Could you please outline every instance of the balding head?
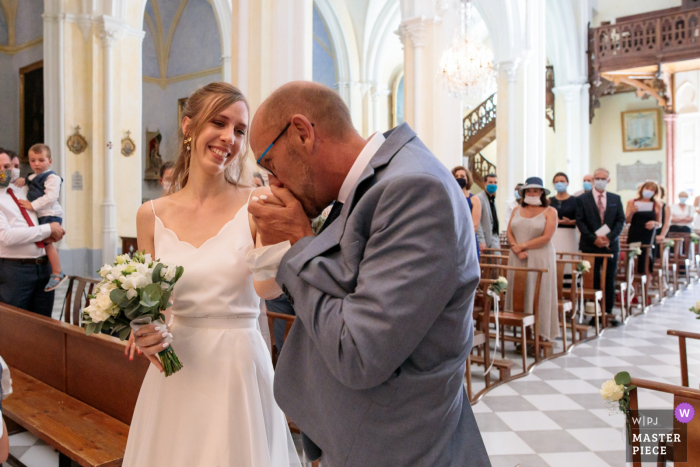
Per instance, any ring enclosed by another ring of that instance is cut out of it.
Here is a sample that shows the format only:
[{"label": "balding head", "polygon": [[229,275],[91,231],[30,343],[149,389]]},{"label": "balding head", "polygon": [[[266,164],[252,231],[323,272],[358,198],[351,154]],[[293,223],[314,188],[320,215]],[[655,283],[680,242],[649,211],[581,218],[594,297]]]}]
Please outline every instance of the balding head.
[{"label": "balding head", "polygon": [[256,160],[265,154],[261,161],[262,167],[272,172],[275,176],[270,178],[271,185],[285,187],[300,201],[309,217],[315,217],[335,199],[347,174],[366,143],[353,127],[349,110],[337,92],[321,84],[296,80],[277,89],[260,105],[251,123],[250,146]]}]

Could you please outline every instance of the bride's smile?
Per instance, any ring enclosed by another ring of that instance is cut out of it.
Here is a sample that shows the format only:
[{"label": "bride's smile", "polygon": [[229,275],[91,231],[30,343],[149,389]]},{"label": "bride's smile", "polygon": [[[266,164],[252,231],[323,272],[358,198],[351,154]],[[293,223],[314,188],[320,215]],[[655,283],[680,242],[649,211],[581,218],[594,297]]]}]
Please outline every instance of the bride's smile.
[{"label": "bride's smile", "polygon": [[248,117],[248,110],[243,102],[237,102],[216,115],[204,125],[199,134],[195,143],[195,153],[203,167],[209,166],[210,163],[214,164],[218,170],[223,170],[235,160],[237,155],[246,143],[246,137]]}]

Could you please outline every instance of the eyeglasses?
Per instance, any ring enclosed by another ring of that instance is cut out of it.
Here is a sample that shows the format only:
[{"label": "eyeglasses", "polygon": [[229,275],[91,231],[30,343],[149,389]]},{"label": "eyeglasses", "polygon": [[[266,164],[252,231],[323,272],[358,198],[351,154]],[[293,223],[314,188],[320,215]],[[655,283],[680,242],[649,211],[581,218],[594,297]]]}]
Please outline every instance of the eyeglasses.
[{"label": "eyeglasses", "polygon": [[[283,129],[279,134],[266,149],[262,154],[256,161],[257,165],[264,170],[270,174],[276,177],[276,176],[272,170],[262,164],[262,161],[266,155],[271,149],[277,141],[281,138],[291,125],[290,121]],[[311,124],[312,128],[314,125],[312,122]]]}]

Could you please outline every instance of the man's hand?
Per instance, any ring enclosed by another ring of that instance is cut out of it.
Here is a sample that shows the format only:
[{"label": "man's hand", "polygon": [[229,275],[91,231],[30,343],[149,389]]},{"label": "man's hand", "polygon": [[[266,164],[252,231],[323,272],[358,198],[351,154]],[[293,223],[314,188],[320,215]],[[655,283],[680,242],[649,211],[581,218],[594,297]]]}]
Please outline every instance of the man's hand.
[{"label": "man's hand", "polygon": [[313,235],[310,221],[306,215],[300,202],[286,188],[270,185],[273,195],[284,204],[280,206],[275,203],[269,203],[265,200],[261,199],[249,203],[248,209],[257,225],[263,246],[280,243],[289,240],[292,245],[304,237]]},{"label": "man's hand", "polygon": [[597,236],[597,237],[594,243],[597,247],[601,248],[609,246],[610,242],[610,240],[605,236]]},{"label": "man's hand", "polygon": [[32,206],[30,201],[22,199],[17,201],[19,202],[19,203],[21,207],[22,207],[28,211],[32,211],[34,210]]},{"label": "man's hand", "polygon": [[49,239],[53,242],[57,242],[61,240],[65,234],[65,230],[62,228],[60,224],[56,222],[53,222],[49,224],[49,225],[51,229],[51,235],[45,240],[49,240]]}]

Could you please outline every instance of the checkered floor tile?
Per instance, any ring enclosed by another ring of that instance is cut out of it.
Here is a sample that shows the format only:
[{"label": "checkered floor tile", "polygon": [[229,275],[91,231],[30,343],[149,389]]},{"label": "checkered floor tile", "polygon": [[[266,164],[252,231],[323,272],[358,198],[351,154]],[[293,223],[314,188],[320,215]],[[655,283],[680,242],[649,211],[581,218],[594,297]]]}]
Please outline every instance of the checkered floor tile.
[{"label": "checkered floor tile", "polygon": [[[623,430],[624,419],[621,414],[610,414],[598,392],[603,382],[621,371],[628,371],[632,376],[677,385],[681,384],[678,339],[665,334],[668,329],[688,330],[700,328],[700,324],[688,310],[700,297],[700,286],[696,285],[659,305],[651,308],[647,314],[632,318],[627,325],[608,330],[599,338],[577,346],[570,354],[546,362],[536,367],[530,375],[499,387],[488,393],[473,408],[492,463],[493,467],[528,467],[549,466],[564,467],[625,466]],[[697,387],[700,383],[700,342],[687,340],[690,387]],[[672,396],[639,389],[640,407],[672,409]],[[520,356],[509,351],[506,356],[517,362]],[[474,366],[473,374],[483,371]]]}]

